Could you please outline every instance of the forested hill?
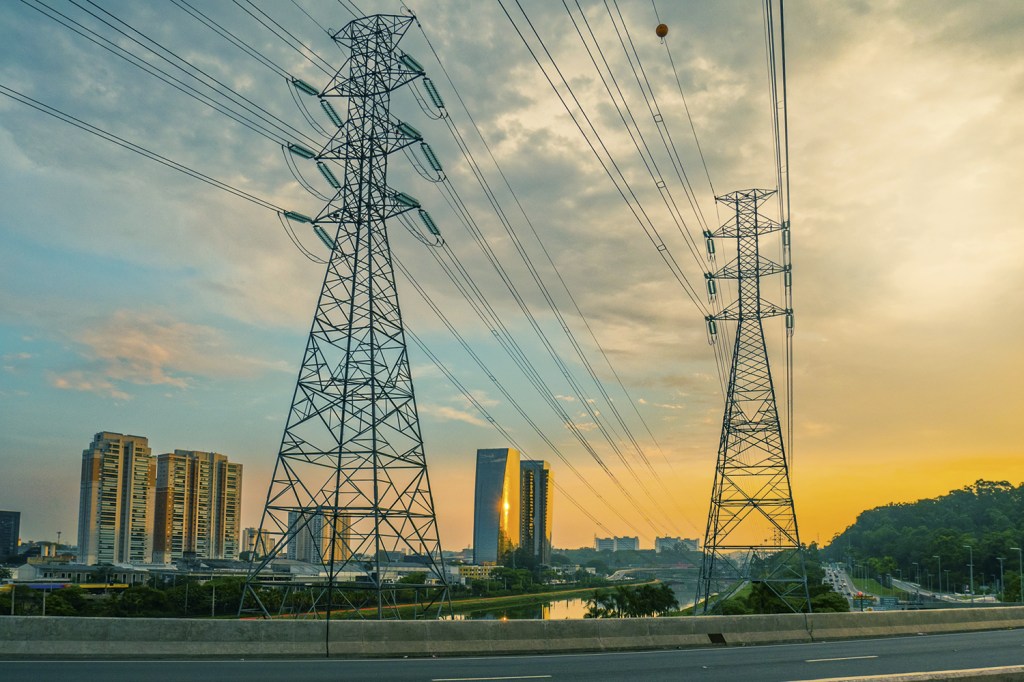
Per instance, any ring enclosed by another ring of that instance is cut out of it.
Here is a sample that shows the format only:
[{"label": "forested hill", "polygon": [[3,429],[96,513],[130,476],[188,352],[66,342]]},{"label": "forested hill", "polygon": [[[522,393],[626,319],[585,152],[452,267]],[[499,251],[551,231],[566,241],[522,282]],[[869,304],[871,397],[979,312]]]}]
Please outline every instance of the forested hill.
[{"label": "forested hill", "polygon": [[915,573],[937,572],[940,556],[943,569],[951,570],[953,579],[961,580],[972,553],[975,566],[975,577],[999,575],[998,557],[1004,557],[1006,569],[1017,568],[1018,560],[1017,548],[1024,542],[1024,483],[1016,487],[1005,481],[996,482],[980,480],[973,484],[934,499],[925,499],[912,503],[892,504],[868,510],[860,514],[855,523],[834,538],[824,551],[827,558],[834,561],[857,561],[871,565],[880,574],[902,572],[906,576],[913,569]]}]

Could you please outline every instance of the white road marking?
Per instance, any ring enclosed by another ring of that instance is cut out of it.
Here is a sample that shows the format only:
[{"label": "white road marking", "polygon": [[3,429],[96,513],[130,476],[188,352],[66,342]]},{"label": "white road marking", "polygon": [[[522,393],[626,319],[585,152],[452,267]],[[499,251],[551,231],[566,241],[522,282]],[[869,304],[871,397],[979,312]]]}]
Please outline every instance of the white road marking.
[{"label": "white road marking", "polygon": [[455,678],[433,678],[431,682],[474,682],[485,681],[508,680],[548,679],[552,677],[551,675],[533,675],[531,676],[513,676],[491,677],[477,677]]},{"label": "white road marking", "polygon": [[808,663],[827,662],[869,659],[875,659],[879,657],[876,655],[865,655],[863,656],[839,657],[836,658],[808,659],[804,661]]}]

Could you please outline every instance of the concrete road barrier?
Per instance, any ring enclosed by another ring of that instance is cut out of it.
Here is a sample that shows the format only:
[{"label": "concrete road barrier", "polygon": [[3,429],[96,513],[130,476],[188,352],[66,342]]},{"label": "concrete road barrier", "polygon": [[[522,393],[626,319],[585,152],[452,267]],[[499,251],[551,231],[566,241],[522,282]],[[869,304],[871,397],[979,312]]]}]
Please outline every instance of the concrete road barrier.
[{"label": "concrete road barrier", "polygon": [[806,642],[901,635],[960,632],[1024,627],[1024,607],[908,611],[661,618],[534,621],[332,621],[329,626],[323,621],[147,619],[0,616],[0,658],[303,657],[371,657],[611,651]]}]

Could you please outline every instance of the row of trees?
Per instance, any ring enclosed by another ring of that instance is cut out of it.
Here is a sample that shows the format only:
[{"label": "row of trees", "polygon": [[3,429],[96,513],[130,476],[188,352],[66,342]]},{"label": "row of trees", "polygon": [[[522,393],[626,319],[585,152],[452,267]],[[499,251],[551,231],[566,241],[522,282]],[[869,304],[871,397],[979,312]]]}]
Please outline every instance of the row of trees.
[{"label": "row of trees", "polygon": [[0,594],[0,615],[10,615],[12,611],[16,615],[42,615],[45,601],[45,615],[52,616],[167,617],[189,617],[237,614],[244,579],[225,577],[206,581],[201,584],[195,580],[162,587],[138,585],[122,589],[110,589],[105,592],[88,591],[74,585],[54,590],[43,590],[17,586]]},{"label": "row of trees", "polygon": [[670,586],[664,583],[659,583],[630,587],[620,586],[610,590],[599,590],[588,600],[586,618],[620,618],[647,617],[666,614],[679,608],[679,603]]}]

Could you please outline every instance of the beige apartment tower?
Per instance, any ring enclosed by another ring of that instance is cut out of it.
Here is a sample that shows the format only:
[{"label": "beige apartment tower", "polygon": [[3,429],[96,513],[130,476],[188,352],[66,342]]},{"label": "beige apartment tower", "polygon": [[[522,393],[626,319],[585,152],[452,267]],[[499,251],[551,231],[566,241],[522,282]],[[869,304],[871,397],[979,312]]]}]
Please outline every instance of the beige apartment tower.
[{"label": "beige apartment tower", "polygon": [[226,456],[218,453],[175,449],[174,453],[159,454],[156,466],[156,485],[153,558],[158,563],[168,563],[187,556],[198,558],[221,559],[237,559],[239,551],[241,504],[242,465],[229,462]]},{"label": "beige apartment tower", "polygon": [[78,537],[78,561],[86,565],[125,563],[141,564],[151,562],[153,553],[152,539],[154,499],[155,464],[147,438],[110,432],[96,433],[90,447],[83,451],[82,460]]}]

